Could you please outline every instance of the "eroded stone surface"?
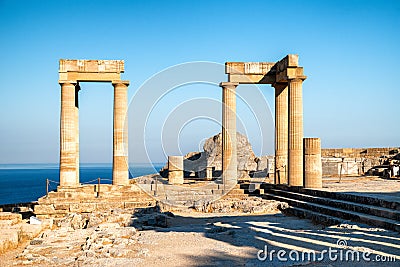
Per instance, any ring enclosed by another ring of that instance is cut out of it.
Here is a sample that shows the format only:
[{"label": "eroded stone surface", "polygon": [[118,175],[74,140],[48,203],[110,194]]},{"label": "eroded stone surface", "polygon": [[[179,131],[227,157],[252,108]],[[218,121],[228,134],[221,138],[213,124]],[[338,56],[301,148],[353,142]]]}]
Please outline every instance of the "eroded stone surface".
[{"label": "eroded stone surface", "polygon": [[263,213],[273,213],[278,211],[281,206],[286,206],[286,203],[279,202],[272,200],[268,200],[257,197],[247,197],[241,200],[237,199],[228,198],[213,202],[199,201],[195,203],[194,208],[197,212],[216,213],[229,213],[236,212],[256,214]]}]

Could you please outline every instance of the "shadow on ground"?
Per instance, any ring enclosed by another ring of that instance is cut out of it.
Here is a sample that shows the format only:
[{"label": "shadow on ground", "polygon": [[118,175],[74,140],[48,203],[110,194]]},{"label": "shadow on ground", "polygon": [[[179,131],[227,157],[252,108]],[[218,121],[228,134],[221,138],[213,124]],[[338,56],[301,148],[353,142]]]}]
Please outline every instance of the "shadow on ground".
[{"label": "shadow on ground", "polygon": [[[187,233],[198,234],[203,238],[212,239],[212,251],[208,251],[206,255],[200,251],[191,255],[181,254],[194,266],[288,266],[309,264],[316,265],[347,266],[372,265],[398,266],[400,259],[400,237],[398,233],[350,223],[344,224],[340,227],[327,227],[312,224],[310,221],[282,215],[283,214],[232,216],[232,215],[189,213],[178,213],[173,217],[168,217],[168,228],[158,228],[152,229],[159,233]],[[196,246],[188,238],[188,246]]]}]

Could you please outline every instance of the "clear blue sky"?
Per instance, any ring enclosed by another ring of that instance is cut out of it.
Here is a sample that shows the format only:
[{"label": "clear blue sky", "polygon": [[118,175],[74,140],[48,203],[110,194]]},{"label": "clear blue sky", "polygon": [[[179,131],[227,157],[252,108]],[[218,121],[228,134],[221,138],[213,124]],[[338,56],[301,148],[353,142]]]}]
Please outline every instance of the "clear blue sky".
[{"label": "clear blue sky", "polygon": [[[126,72],[123,77],[131,81],[129,96],[133,96],[140,86],[154,74],[177,64],[195,61],[207,61],[221,63],[228,61],[275,61],[291,53],[299,54],[301,63],[308,78],[304,84],[304,124],[305,136],[320,136],[324,147],[365,147],[400,146],[399,102],[400,98],[400,51],[400,1],[219,1],[34,1],[0,0],[0,76],[0,163],[59,162],[59,126],[60,88],[58,84],[58,60],[62,58],[85,59],[124,59]],[[81,162],[111,162],[112,140],[112,86],[108,84],[82,84],[80,99]],[[179,141],[183,153],[198,149],[200,140],[219,130],[218,124],[195,121],[182,130],[183,138]],[[268,85],[259,88],[273,110],[273,91]],[[261,153],[259,135],[249,135],[257,153]],[[166,98],[162,105],[170,108],[175,102]],[[142,161],[141,155],[131,155],[132,161]],[[189,93],[180,95],[182,101],[193,96]],[[163,155],[155,155],[154,160],[163,161]],[[220,97],[220,90],[214,87],[216,98]],[[272,143],[265,148],[271,153]],[[263,140],[274,140],[269,136]]]}]

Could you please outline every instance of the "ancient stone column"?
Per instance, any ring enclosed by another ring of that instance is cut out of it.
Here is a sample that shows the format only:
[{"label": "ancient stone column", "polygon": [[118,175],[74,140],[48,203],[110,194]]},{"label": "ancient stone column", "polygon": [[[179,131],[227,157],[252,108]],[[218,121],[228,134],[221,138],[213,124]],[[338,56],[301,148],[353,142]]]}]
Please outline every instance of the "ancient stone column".
[{"label": "ancient stone column", "polygon": [[288,130],[289,134],[288,147],[288,182],[290,186],[303,186],[303,115],[302,92],[302,79],[293,79],[289,81],[289,126]]},{"label": "ancient stone column", "polygon": [[183,156],[168,156],[168,183],[171,184],[183,184],[184,182],[184,173],[183,171],[184,167],[183,160]]},{"label": "ancient stone column", "polygon": [[80,178],[80,154],[79,135],[79,94],[80,88],[79,83],[77,83],[75,89],[75,112],[76,140],[76,183],[79,184]]},{"label": "ancient stone column", "polygon": [[274,83],[275,93],[275,170],[274,174],[275,180],[275,184],[287,184],[288,182],[287,176],[288,166],[288,89],[288,83]]},{"label": "ancient stone column", "polygon": [[76,187],[80,184],[77,175],[79,171],[79,159],[77,153],[79,144],[79,140],[77,140],[77,132],[78,124],[77,126],[76,91],[76,81],[60,81],[61,89],[61,103],[60,126],[60,187]]},{"label": "ancient stone column", "polygon": [[321,143],[320,138],[304,138],[304,186],[307,188],[322,188],[322,172],[321,151]]},{"label": "ancient stone column", "polygon": [[236,131],[236,88],[238,85],[238,83],[228,82],[219,83],[223,90],[222,103],[223,104],[222,111],[222,178],[225,191],[231,187],[237,183],[237,154]]},{"label": "ancient stone column", "polygon": [[113,185],[126,185],[129,183],[128,148],[128,136],[127,103],[127,92],[129,81],[113,81],[112,83],[114,87],[114,107],[113,130]]}]

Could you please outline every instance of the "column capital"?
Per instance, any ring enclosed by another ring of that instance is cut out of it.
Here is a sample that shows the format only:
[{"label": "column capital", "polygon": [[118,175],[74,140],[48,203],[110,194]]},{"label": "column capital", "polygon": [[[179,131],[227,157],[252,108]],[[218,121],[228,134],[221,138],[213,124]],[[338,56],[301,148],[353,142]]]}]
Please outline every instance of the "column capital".
[{"label": "column capital", "polygon": [[237,82],[222,82],[218,85],[221,87],[226,88],[235,88],[240,84]]},{"label": "column capital", "polygon": [[60,85],[67,84],[76,85],[79,83],[75,80],[60,80],[58,81]]},{"label": "column capital", "polygon": [[272,88],[273,87],[276,89],[281,90],[287,87],[288,87],[288,82],[276,82],[272,84]]},{"label": "column capital", "polygon": [[302,82],[308,77],[304,76],[300,76],[296,77],[288,79],[288,83],[295,82]]},{"label": "column capital", "polygon": [[125,80],[113,80],[112,83],[113,86],[120,84],[122,84],[126,86],[129,86],[130,82],[131,81]]}]

